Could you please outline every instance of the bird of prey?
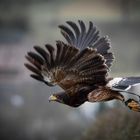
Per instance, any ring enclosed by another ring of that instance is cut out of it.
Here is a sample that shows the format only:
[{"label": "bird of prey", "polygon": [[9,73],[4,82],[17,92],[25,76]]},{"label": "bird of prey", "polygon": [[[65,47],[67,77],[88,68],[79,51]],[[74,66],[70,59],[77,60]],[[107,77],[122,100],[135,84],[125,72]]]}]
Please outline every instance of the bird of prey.
[{"label": "bird of prey", "polygon": [[140,77],[133,77],[115,78],[109,77],[110,68],[114,59],[114,55],[110,50],[111,46],[110,41],[107,36],[101,37],[98,30],[94,24],[90,20],[88,28],[86,25],[81,19],[76,23],[71,21],[67,21],[65,25],[59,25],[60,30],[63,37],[65,38],[66,42],[60,41],[61,40],[56,41],[56,47],[49,44],[46,44],[44,48],[38,46],[34,46],[34,52],[32,51],[27,53],[26,57],[29,63],[25,63],[25,65],[29,70],[33,72],[30,76],[35,79],[40,81],[44,83],[48,86],[53,86],[58,85],[63,89],[62,92],[52,94],[49,98],[49,101],[56,101],[68,105],[72,107],[77,107],[87,101],[90,102],[100,102],[112,100],[114,99],[122,101],[128,108],[134,111],[140,112],[140,102],[135,100],[131,98],[127,99],[122,95],[122,92],[131,94],[136,95],[140,99],[139,95],[134,93],[129,92],[129,89],[134,85],[140,83]]}]

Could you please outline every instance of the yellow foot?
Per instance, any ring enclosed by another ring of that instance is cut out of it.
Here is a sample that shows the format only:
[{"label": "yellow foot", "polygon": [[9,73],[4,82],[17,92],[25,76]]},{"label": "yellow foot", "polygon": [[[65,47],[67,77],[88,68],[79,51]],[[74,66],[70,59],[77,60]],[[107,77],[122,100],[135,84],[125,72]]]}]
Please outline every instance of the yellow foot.
[{"label": "yellow foot", "polygon": [[140,103],[137,101],[133,99],[128,99],[125,103],[126,107],[127,106],[132,110],[138,112],[140,112]]}]

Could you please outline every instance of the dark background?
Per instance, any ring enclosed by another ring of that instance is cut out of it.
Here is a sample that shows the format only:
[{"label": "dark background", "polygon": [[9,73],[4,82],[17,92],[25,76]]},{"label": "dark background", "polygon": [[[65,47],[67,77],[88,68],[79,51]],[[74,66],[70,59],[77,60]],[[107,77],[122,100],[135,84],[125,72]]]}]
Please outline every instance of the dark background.
[{"label": "dark background", "polygon": [[112,48],[114,52],[116,59],[112,68],[111,76],[132,76],[130,75],[140,76],[140,0],[61,0],[0,0],[0,140],[81,140],[79,139],[88,140],[127,140],[129,139],[140,140],[140,117],[139,113],[131,112],[122,104],[118,102],[100,103],[93,103],[95,104],[86,103],[78,108],[72,108],[56,103],[49,103],[48,100],[49,95],[57,90],[59,90],[58,87],[52,89],[34,80],[29,77],[29,71],[24,66],[26,52],[32,50],[33,45],[39,45],[43,46],[46,43],[50,43],[55,44],[55,40],[62,39],[62,37],[57,26],[60,24],[64,24],[66,20],[71,20],[77,22],[78,18],[88,23],[88,21],[93,21],[98,28],[102,36],[108,35],[111,40]]}]

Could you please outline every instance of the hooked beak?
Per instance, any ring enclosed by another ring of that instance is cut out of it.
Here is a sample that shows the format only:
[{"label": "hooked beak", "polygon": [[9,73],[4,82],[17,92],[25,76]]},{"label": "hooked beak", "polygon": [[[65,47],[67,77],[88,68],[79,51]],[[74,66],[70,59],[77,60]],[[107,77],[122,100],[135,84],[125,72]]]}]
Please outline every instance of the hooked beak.
[{"label": "hooked beak", "polygon": [[57,97],[53,95],[52,94],[49,98],[49,102],[54,101],[58,100],[57,99]]}]

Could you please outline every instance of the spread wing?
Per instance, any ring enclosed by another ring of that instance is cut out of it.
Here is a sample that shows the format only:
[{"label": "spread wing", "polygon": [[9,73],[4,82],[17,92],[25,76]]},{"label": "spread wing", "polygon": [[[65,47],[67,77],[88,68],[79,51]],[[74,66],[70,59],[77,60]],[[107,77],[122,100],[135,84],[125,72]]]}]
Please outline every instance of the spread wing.
[{"label": "spread wing", "polygon": [[102,85],[106,83],[106,78],[108,70],[108,66],[105,64],[105,60],[103,56],[95,49],[87,47],[82,50],[79,50],[78,48],[71,46],[73,45],[68,45],[60,41],[57,41],[56,46],[56,47],[47,44],[44,49],[38,46],[34,46],[35,52],[28,52],[26,57],[29,62],[30,63],[25,64],[26,67],[34,73],[30,75],[35,79],[41,81],[45,83],[49,86],[52,86],[56,84],[63,88],[64,90],[75,89],[75,87],[78,87],[92,85]]},{"label": "spread wing", "polygon": [[111,66],[114,58],[112,52],[108,52],[108,51],[110,48],[111,47],[110,42],[107,36],[103,37],[100,37],[99,32],[96,27],[90,20],[89,25],[88,31],[87,29],[86,31],[86,27],[83,21],[79,20],[78,23],[79,25],[71,21],[68,21],[66,22],[68,26],[64,25],[60,25],[59,27],[61,30],[62,35],[63,35],[67,42],[69,44],[81,49],[86,49],[84,48],[89,47],[96,48],[98,53],[99,53],[103,56],[106,61],[106,65],[109,67]]}]

